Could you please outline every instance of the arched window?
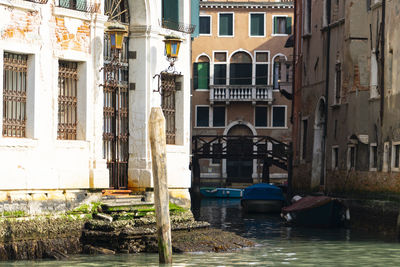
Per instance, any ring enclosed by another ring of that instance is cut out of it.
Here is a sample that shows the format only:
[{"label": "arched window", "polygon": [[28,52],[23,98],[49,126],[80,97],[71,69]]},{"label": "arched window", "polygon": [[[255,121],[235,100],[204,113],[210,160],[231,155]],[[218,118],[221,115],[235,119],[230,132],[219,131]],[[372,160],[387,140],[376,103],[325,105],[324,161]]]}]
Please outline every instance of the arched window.
[{"label": "arched window", "polygon": [[193,77],[194,89],[208,89],[209,87],[209,69],[210,71],[209,64],[210,66],[209,58],[206,56],[200,56],[196,63],[193,64]]},{"label": "arched window", "polygon": [[247,53],[243,52],[237,52],[231,57],[230,66],[230,85],[251,85],[252,83],[252,59]]},{"label": "arched window", "polygon": [[273,87],[274,89],[278,89],[279,87],[279,81],[283,81],[281,80],[285,77],[282,76],[283,68],[286,67],[285,61],[286,63],[286,58],[283,56],[279,55],[274,58],[273,67]]}]

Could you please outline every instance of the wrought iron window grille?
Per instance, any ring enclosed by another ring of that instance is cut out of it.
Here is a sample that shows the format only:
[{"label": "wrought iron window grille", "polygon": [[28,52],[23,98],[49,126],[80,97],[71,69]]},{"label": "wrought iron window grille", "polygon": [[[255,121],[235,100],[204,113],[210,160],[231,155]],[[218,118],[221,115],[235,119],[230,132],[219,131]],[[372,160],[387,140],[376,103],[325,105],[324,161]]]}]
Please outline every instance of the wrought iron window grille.
[{"label": "wrought iron window grille", "polygon": [[3,136],[8,137],[13,137],[24,138],[26,134],[26,102],[27,94],[26,96],[27,80],[27,70],[28,66],[27,64],[28,56],[26,55],[8,53],[4,53],[3,78]]},{"label": "wrought iron window grille", "polygon": [[[66,8],[68,9],[80,11],[90,13],[98,13],[100,8],[100,7],[99,3],[93,3],[89,4],[86,0],[59,0],[58,7]],[[45,1],[43,0],[36,0],[38,1]]]},{"label": "wrought iron window grille", "polygon": [[60,140],[77,140],[77,90],[78,70],[77,63],[75,62],[59,61],[59,75],[58,79],[59,85],[58,108],[58,127],[57,138]]},{"label": "wrought iron window grille", "polygon": [[191,34],[194,32],[196,25],[181,23],[183,22],[179,22],[168,20],[162,20],[161,23],[162,27],[168,29],[177,31],[182,32],[187,34]]}]

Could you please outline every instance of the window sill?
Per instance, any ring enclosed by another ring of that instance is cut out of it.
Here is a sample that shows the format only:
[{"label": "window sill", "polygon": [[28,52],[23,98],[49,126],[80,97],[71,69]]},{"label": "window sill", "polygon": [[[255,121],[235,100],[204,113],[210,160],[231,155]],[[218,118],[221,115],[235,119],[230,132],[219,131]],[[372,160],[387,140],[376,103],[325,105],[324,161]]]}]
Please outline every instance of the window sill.
[{"label": "window sill", "polygon": [[392,167],[391,170],[393,172],[400,172],[400,168],[398,168]]},{"label": "window sill", "polygon": [[31,11],[35,11],[37,10],[36,6],[40,4],[38,3],[37,3],[21,0],[0,0],[0,4],[14,8],[18,8],[27,10]]},{"label": "window sill", "polygon": [[38,140],[34,139],[24,138],[4,137],[1,137],[0,140],[0,147],[20,148],[33,148],[37,146]]},{"label": "window sill", "polygon": [[341,104],[342,103],[335,103],[331,105],[332,110],[333,109],[337,109],[340,108]]},{"label": "window sill", "polygon": [[289,36],[289,34],[285,34],[279,33],[277,34],[271,34],[271,36],[277,37],[281,36],[284,37],[287,36],[285,37]]},{"label": "window sill", "polygon": [[377,168],[370,168],[369,171],[372,172],[377,172]]},{"label": "window sill", "polygon": [[53,15],[60,16],[69,17],[82,20],[90,21],[92,16],[91,15],[91,14],[84,11],[80,11],[66,8],[58,7],[54,7],[54,10]]},{"label": "window sill", "polygon": [[302,36],[303,39],[307,39],[311,38],[312,34],[310,33],[306,33],[303,35]]},{"label": "window sill", "polygon": [[74,149],[86,149],[89,147],[89,143],[87,141],[79,140],[57,140],[56,143],[57,148]]},{"label": "window sill", "polygon": [[287,130],[290,128],[286,127],[254,127],[257,129],[273,130]]},{"label": "window sill", "polygon": [[379,96],[375,97],[371,97],[369,98],[369,102],[374,102],[379,100],[382,98]]},{"label": "window sill", "polygon": [[209,37],[213,35],[211,33],[209,34],[199,34],[199,36]]},{"label": "window sill", "polygon": [[218,35],[218,37],[225,38],[234,38],[235,36],[234,35],[228,36],[230,35]]},{"label": "window sill", "polygon": [[264,35],[249,35],[250,38],[265,38],[266,37],[265,33]]},{"label": "window sill", "polygon": [[194,91],[199,92],[209,92],[209,89],[194,89]]}]

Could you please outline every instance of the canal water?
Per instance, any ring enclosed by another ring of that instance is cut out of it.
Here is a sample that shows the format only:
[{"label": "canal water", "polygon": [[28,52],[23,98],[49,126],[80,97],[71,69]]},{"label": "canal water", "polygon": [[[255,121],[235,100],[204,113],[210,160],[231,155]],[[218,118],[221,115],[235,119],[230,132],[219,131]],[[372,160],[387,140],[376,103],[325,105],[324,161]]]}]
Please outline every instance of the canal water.
[{"label": "canal water", "polygon": [[[237,233],[256,242],[259,246],[226,253],[205,253],[173,254],[173,266],[211,266],[215,267],[232,266],[343,266],[400,266],[400,244],[382,236],[370,233],[352,231],[345,229],[314,229],[291,227],[285,226],[279,215],[252,215],[243,213],[240,207],[240,201],[233,199],[204,199],[200,202],[194,203],[193,211],[196,218],[210,222],[213,227]],[[65,261],[6,262],[0,264],[0,266],[109,266],[158,266],[158,254],[137,254],[135,255],[100,256],[74,256]]]}]

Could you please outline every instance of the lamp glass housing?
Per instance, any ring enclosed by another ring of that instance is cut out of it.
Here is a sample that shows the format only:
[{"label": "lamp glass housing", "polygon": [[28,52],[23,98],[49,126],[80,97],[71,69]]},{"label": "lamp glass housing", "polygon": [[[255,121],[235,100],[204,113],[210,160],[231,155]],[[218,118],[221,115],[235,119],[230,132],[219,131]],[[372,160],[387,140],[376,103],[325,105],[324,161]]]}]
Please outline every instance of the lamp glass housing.
[{"label": "lamp glass housing", "polygon": [[177,58],[182,40],[174,38],[175,39],[166,39],[164,40],[165,46],[165,52],[167,57],[170,58]]}]

